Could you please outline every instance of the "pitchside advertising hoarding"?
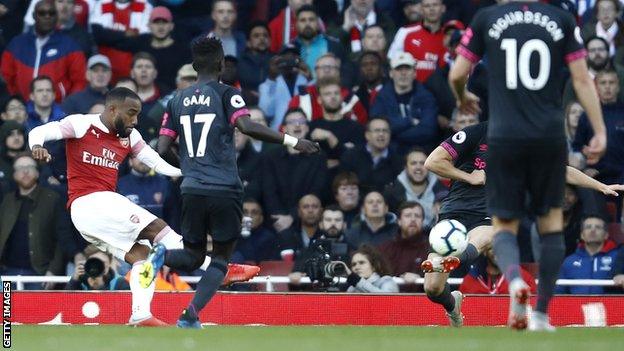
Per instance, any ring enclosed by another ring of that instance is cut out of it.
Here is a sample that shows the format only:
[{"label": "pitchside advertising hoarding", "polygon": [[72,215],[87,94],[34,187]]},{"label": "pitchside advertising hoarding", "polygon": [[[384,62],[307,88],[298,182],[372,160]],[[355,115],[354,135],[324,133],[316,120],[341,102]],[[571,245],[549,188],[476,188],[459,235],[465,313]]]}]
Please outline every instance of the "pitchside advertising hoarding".
[{"label": "pitchside advertising hoarding", "polygon": [[[410,325],[414,326],[447,325],[448,321],[443,309],[433,304],[423,295],[369,295],[294,293],[218,293],[201,314],[201,321],[205,323],[241,325]],[[131,297],[129,292],[32,292],[21,291],[12,293],[11,322],[29,324],[126,324],[130,315]],[[551,323],[556,326],[624,326],[624,296],[558,296],[553,299],[551,306]],[[484,296],[468,295],[462,306],[466,326],[497,326],[506,324],[509,301],[507,296]],[[153,314],[164,321],[173,324],[192,297],[192,293],[177,292],[173,293],[156,293],[152,305]]]}]

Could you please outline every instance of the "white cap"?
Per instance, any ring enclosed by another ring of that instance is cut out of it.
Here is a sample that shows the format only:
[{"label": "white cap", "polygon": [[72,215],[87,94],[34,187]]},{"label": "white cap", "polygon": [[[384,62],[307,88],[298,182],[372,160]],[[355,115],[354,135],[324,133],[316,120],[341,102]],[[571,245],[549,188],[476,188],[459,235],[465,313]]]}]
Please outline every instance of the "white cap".
[{"label": "white cap", "polygon": [[392,57],[390,61],[390,65],[392,69],[395,69],[401,66],[409,66],[413,67],[416,65],[416,61],[410,53],[404,52],[399,52]]},{"label": "white cap", "polygon": [[87,68],[90,69],[94,66],[98,64],[100,64],[110,69],[111,67],[111,63],[108,57],[105,56],[100,54],[98,54],[91,56],[88,60],[87,64]]}]

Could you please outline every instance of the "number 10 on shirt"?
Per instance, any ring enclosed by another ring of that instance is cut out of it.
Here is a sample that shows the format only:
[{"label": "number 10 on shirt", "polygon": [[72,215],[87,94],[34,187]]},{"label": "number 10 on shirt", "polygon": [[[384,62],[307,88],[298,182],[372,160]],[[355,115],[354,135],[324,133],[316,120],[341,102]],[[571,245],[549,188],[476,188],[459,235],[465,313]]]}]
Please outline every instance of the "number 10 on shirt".
[{"label": "number 10 on shirt", "polygon": [[183,126],[185,143],[186,145],[189,157],[202,157],[204,156],[207,143],[207,135],[216,116],[214,113],[207,113],[203,114],[196,114],[194,117],[193,123],[202,125],[201,133],[196,155],[194,151],[192,138],[191,115],[184,115],[180,116],[180,122]]}]

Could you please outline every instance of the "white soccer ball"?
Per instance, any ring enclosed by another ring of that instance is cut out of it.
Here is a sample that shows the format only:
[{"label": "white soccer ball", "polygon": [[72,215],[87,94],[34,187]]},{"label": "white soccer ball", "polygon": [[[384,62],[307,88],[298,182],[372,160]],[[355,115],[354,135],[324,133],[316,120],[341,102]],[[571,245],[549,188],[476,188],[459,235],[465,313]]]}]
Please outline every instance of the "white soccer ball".
[{"label": "white soccer ball", "polygon": [[433,227],[429,235],[429,241],[432,249],[441,256],[458,255],[462,253],[466,249],[468,242],[468,238],[466,229],[464,225],[458,221],[453,219],[449,220],[443,220],[441,221]]}]

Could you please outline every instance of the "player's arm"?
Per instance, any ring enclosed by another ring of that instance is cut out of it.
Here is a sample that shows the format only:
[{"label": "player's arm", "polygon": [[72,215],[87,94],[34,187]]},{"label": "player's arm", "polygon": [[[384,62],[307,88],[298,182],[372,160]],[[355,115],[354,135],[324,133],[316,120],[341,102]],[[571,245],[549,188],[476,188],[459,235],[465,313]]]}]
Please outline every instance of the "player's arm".
[{"label": "player's arm", "polygon": [[306,139],[298,139],[287,134],[283,134],[261,124],[253,122],[249,117],[249,115],[244,115],[237,118],[235,124],[239,131],[255,139],[273,143],[278,143],[286,145],[304,153],[317,153],[320,149],[318,143],[310,141]]},{"label": "player's arm", "polygon": [[169,163],[175,166],[180,166],[180,160],[179,155],[175,152],[171,146],[175,140],[170,136],[160,134],[157,145],[157,151],[160,157],[167,161]]},{"label": "player's arm", "polygon": [[453,157],[444,147],[438,146],[427,158],[425,162],[425,168],[439,176],[451,179],[452,180],[465,182],[474,185],[481,185],[485,184],[485,172],[482,170],[476,170],[471,173],[468,173],[459,169],[454,166]]},{"label": "player's arm", "polygon": [[130,137],[131,137],[132,149],[132,154],[140,161],[152,169],[157,173],[167,176],[174,177],[180,177],[182,174],[180,169],[169,164],[155,151],[149,146],[145,142],[138,131],[134,130]]},{"label": "player's arm", "polygon": [[605,151],[607,140],[606,131],[599,99],[597,93],[594,82],[590,76],[587,67],[585,59],[581,57],[568,63],[571,75],[572,83],[578,99],[585,111],[594,132],[594,135],[590,141],[589,145],[583,148],[583,153],[587,158],[587,164],[596,164]]},{"label": "player's arm", "polygon": [[618,184],[607,185],[595,179],[588,176],[584,173],[577,169],[569,166],[566,166],[566,182],[569,184],[591,189],[598,191],[606,195],[618,196],[617,191],[624,191],[624,185]]},{"label": "player's arm", "polygon": [[43,147],[45,142],[71,138],[76,137],[76,129],[87,129],[80,126],[75,125],[73,116],[68,116],[62,120],[47,123],[31,130],[28,135],[28,142],[34,159],[38,161],[49,162],[51,161],[51,156],[48,151],[48,150]]}]

